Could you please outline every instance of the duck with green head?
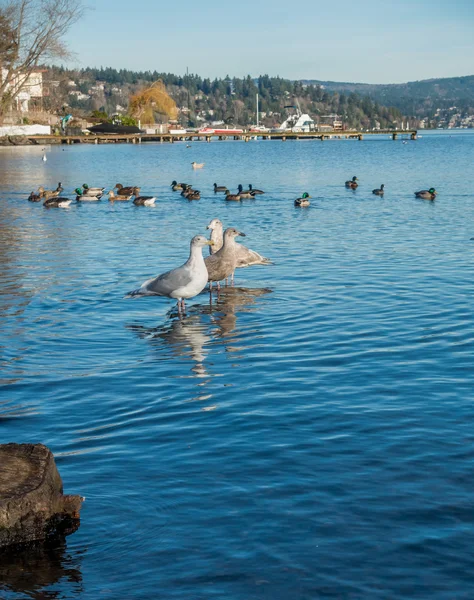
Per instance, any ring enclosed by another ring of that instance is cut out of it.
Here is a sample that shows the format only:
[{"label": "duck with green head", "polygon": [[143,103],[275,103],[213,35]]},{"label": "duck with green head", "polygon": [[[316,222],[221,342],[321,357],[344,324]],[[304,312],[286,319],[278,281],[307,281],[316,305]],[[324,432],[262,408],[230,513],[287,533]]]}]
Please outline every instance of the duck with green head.
[{"label": "duck with green head", "polygon": [[416,192],[415,191],[415,196],[418,198],[422,199],[433,200],[436,198],[437,193],[435,189],[436,188],[431,188],[428,190],[423,190]]},{"label": "duck with green head", "polygon": [[293,204],[297,207],[305,207],[310,205],[310,200],[309,202],[310,195],[306,192],[304,193],[303,193],[301,197],[296,199]]},{"label": "duck with green head", "polygon": [[88,202],[95,201],[99,201],[101,197],[100,195],[92,195],[85,193],[83,189],[78,187],[74,190],[76,194],[76,201],[84,201]]}]

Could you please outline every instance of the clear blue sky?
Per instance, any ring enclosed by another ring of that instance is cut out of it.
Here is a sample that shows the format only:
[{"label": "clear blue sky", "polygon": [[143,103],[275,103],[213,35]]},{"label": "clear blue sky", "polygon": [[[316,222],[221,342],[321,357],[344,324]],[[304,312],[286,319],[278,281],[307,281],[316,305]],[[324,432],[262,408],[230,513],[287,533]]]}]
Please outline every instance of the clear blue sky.
[{"label": "clear blue sky", "polygon": [[69,44],[77,57],[70,66],[108,66],[138,70],[154,70],[184,74],[188,65],[190,72],[209,77],[269,74],[294,79],[302,78],[377,83],[389,83],[431,78],[474,74],[474,0],[301,0],[297,2],[278,0],[242,0],[235,2],[220,0],[177,0],[165,3],[154,0],[86,0],[92,8],[75,28]]}]

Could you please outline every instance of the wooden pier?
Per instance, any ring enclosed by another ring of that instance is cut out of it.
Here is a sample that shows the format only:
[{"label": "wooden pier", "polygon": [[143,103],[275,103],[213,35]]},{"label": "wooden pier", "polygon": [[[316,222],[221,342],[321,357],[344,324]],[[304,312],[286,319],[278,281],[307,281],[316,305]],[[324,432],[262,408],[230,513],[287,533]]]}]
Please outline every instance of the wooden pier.
[{"label": "wooden pier", "polygon": [[99,144],[124,143],[138,144],[146,142],[165,143],[203,141],[208,142],[215,140],[237,140],[248,142],[255,139],[288,141],[293,140],[312,139],[322,141],[332,139],[353,139],[361,141],[367,136],[386,136],[396,140],[400,137],[407,137],[412,140],[417,140],[417,130],[411,130],[346,131],[282,132],[248,132],[223,134],[222,132],[216,133],[200,133],[196,132],[176,133],[130,134],[99,134],[67,135],[63,136],[57,135],[7,136],[0,139],[0,146],[25,145],[78,144],[78,143]]}]

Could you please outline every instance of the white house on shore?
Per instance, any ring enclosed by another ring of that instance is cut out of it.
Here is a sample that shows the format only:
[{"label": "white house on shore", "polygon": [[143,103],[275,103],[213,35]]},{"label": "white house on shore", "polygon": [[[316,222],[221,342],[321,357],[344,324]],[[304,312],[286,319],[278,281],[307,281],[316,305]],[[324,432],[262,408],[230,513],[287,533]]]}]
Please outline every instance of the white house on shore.
[{"label": "white house on shore", "polygon": [[[14,100],[14,104],[12,108],[21,112],[28,112],[30,108],[29,104],[31,100],[37,100],[42,99],[44,95],[43,90],[43,70],[35,70],[27,77],[26,81],[21,90]],[[12,80],[7,86],[6,91],[11,90],[15,93],[19,86],[21,86],[25,78],[24,74],[19,73],[14,76]],[[1,73],[1,80],[3,81],[7,77],[8,73],[7,69],[2,68]]]}]

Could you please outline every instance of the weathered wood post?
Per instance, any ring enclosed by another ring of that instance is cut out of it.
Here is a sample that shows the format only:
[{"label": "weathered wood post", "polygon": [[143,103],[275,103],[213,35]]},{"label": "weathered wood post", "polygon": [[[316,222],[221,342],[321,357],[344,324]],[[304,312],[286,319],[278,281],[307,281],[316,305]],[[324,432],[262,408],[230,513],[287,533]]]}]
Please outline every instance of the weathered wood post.
[{"label": "weathered wood post", "polygon": [[67,535],[74,532],[79,527],[79,513],[83,499],[79,496],[63,495],[63,485],[51,451],[42,444],[19,444],[12,443],[0,445],[0,548],[16,544],[22,544],[59,535]]},{"label": "weathered wood post", "polygon": [[392,136],[393,141],[397,140],[398,135],[397,133],[393,133]]}]

